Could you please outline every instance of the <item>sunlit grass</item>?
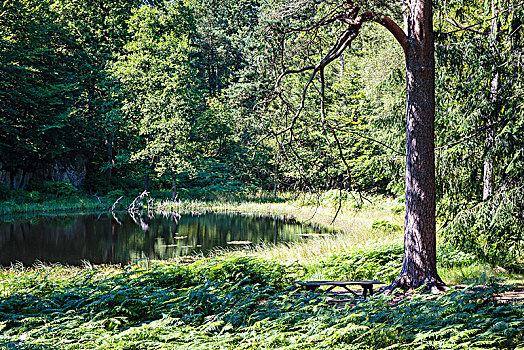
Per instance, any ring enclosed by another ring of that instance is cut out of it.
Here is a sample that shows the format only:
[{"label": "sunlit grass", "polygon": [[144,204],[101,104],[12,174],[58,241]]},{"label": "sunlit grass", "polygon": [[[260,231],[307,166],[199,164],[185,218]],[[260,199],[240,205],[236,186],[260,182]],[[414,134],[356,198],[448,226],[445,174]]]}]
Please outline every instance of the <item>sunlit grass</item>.
[{"label": "sunlit grass", "polygon": [[457,284],[472,283],[481,278],[491,278],[500,279],[503,283],[512,284],[524,285],[524,274],[521,272],[516,272],[499,267],[490,265],[479,261],[474,262],[463,266],[443,267],[439,267],[439,274],[444,281],[451,285]]},{"label": "sunlit grass", "polygon": [[17,203],[8,201],[0,202],[0,215],[6,215],[22,213],[40,213],[55,212],[68,211],[91,210],[100,210],[105,209],[110,205],[107,201],[101,204],[96,198],[82,197],[72,197],[70,198],[65,198],[57,199],[35,203]]}]

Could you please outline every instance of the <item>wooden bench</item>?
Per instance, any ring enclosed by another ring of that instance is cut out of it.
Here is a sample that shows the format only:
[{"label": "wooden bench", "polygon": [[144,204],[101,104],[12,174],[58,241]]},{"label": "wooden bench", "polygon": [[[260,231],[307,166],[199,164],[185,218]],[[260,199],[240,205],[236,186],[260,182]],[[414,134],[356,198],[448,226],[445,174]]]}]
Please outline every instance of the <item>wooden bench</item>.
[{"label": "wooden bench", "polygon": [[369,295],[373,295],[373,285],[378,284],[384,284],[383,282],[377,281],[296,281],[295,284],[305,288],[306,291],[314,291],[324,286],[329,287],[322,293],[330,293],[334,288],[339,287],[343,288],[346,291],[342,293],[332,293],[335,294],[345,294],[350,293],[356,296],[361,296],[348,287],[356,285],[361,286],[363,290],[362,295],[365,299]]}]

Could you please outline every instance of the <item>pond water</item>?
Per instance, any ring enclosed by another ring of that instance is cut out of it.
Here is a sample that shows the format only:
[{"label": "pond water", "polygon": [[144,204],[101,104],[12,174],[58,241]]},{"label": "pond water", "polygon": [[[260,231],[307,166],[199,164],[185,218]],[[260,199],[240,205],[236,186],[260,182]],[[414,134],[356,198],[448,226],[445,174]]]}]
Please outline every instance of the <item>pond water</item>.
[{"label": "pond water", "polygon": [[195,254],[205,254],[214,249],[227,247],[241,248],[264,242],[273,243],[301,240],[319,234],[328,234],[319,229],[282,216],[274,216],[233,213],[178,214],[170,217],[160,216],[131,216],[126,213],[113,214],[109,213],[95,214],[70,214],[14,219],[0,218],[0,265],[7,266],[13,263],[20,262],[27,266],[39,261],[72,265],[79,265],[86,261],[96,264],[125,264],[142,258],[165,259]]}]

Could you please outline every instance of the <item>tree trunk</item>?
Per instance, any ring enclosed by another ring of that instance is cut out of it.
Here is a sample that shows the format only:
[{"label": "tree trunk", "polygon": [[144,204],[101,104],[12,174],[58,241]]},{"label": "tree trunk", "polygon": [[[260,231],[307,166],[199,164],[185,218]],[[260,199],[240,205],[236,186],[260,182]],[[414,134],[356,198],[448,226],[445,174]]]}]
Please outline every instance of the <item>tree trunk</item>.
[{"label": "tree trunk", "polygon": [[406,135],[406,192],[405,196],[406,210],[405,218],[403,266],[399,275],[389,289],[400,287],[404,289],[416,288],[423,285],[430,287],[444,285],[437,272],[436,261],[435,179],[434,150],[435,81],[434,44],[431,1],[415,0],[410,0],[408,6],[409,10],[405,17],[407,41],[405,49],[407,89],[407,103],[406,112],[407,116]]},{"label": "tree trunk", "polygon": [[108,164],[108,166],[106,170],[106,180],[108,181],[109,187],[110,189],[111,187],[112,170],[113,162],[113,146],[112,148],[113,138],[111,132],[106,138],[105,142],[106,146],[106,152]]},{"label": "tree trunk", "polygon": [[[496,61],[492,68],[492,79],[490,89],[490,104],[491,110],[487,113],[486,122],[485,155],[483,167],[483,201],[487,200],[492,195],[494,186],[494,158],[491,153],[491,149],[494,143],[496,130],[495,129],[495,122],[499,114],[498,99],[500,81],[500,77]],[[498,57],[496,45],[498,33],[498,22],[496,1],[492,1],[492,22],[490,35],[491,45],[490,45],[493,57]]]},{"label": "tree trunk", "polygon": [[491,153],[491,149],[494,143],[495,133],[496,132],[494,123],[498,112],[497,103],[498,105],[498,100],[497,96],[499,88],[499,74],[494,67],[494,75],[491,83],[490,94],[491,95],[490,99],[492,110],[486,121],[486,126],[487,128],[485,137],[485,155],[483,167],[483,201],[487,200],[493,193],[494,181],[494,159]]},{"label": "tree trunk", "polygon": [[147,171],[144,177],[144,190],[147,192],[149,192],[149,171]]},{"label": "tree trunk", "polygon": [[172,171],[172,200],[175,200],[177,195],[177,187],[176,176],[176,172],[174,168]]}]

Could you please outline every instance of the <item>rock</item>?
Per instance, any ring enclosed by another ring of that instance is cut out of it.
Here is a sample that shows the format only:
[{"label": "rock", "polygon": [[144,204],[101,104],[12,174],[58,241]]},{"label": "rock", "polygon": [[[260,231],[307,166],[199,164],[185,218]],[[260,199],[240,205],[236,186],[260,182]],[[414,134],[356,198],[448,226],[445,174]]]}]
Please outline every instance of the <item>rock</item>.
[{"label": "rock", "polygon": [[66,182],[70,182],[74,187],[82,186],[85,179],[86,173],[87,171],[85,158],[78,155],[71,161],[62,161],[56,160],[54,165],[50,173],[51,181]]},{"label": "rock", "polygon": [[0,183],[11,189],[20,190],[24,190],[31,179],[43,182],[49,181],[64,182],[70,182],[75,188],[83,185],[87,171],[86,162],[87,164],[85,157],[78,155],[71,160],[63,159],[55,160],[54,163],[47,166],[40,170],[22,169],[16,169],[13,171],[9,171],[5,169],[4,164],[0,163]]},{"label": "rock", "polygon": [[21,169],[17,169],[14,176],[13,177],[12,184],[12,188],[16,190],[20,189],[22,182],[24,178],[24,171]]}]

